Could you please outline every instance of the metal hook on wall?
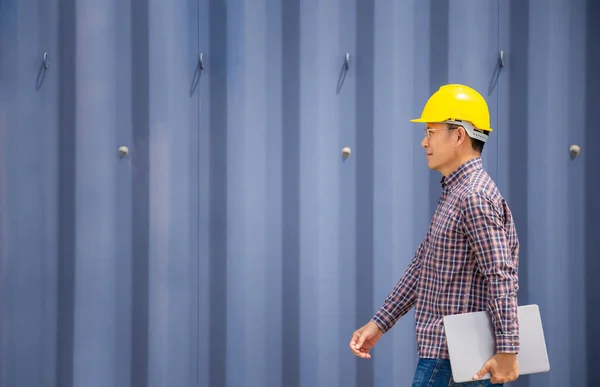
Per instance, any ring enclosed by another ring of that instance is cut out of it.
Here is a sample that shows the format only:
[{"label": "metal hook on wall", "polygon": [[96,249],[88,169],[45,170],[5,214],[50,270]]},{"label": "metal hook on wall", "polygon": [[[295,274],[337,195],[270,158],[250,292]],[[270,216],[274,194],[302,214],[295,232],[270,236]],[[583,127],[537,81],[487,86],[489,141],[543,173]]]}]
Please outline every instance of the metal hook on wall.
[{"label": "metal hook on wall", "polygon": [[199,55],[199,64],[200,70],[204,70],[205,66],[204,59],[204,55],[205,54],[201,53]]},{"label": "metal hook on wall", "polygon": [[499,63],[499,67],[502,68],[504,67],[504,51],[502,50],[500,50],[498,59]]},{"label": "metal hook on wall", "polygon": [[351,57],[349,53],[347,52],[345,56],[345,69],[348,70],[350,65],[350,59]]},{"label": "metal hook on wall", "polygon": [[43,64],[45,69],[48,69],[50,65],[49,66],[48,58],[48,54],[45,52],[43,56]]}]

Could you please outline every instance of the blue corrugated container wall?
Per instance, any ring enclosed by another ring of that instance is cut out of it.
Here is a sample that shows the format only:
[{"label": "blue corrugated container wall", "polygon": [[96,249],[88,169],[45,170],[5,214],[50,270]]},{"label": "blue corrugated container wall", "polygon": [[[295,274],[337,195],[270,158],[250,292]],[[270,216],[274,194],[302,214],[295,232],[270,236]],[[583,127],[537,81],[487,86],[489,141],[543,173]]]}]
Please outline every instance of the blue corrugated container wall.
[{"label": "blue corrugated container wall", "polygon": [[[552,369],[549,373],[522,377],[514,386],[592,386],[600,350],[599,274],[600,162],[593,154],[600,141],[595,114],[600,108],[599,2],[592,0],[512,1],[227,0],[122,1],[64,0],[0,0],[0,385],[8,387],[277,386],[408,386],[417,360],[412,311],[381,339],[371,360],[357,360],[347,348],[351,333],[370,318],[404,271],[425,231],[440,191],[439,174],[428,171],[420,145],[423,129],[407,121],[418,115],[428,96],[444,83],[468,83],[483,93],[489,103],[494,131],[482,159],[512,207],[522,245],[520,304],[537,303],[541,307]],[[569,146],[580,145],[580,157],[570,158]],[[121,158],[116,149],[127,145],[129,154]],[[347,146],[353,153],[345,160],[340,151]]]}]

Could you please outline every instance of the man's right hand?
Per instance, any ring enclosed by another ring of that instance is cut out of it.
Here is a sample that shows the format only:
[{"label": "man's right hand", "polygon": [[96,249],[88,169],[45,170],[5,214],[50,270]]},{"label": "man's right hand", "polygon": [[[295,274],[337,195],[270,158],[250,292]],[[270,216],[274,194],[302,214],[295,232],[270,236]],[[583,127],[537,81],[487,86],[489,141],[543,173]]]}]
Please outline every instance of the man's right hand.
[{"label": "man's right hand", "polygon": [[374,322],[370,321],[362,327],[355,331],[353,334],[349,345],[355,355],[361,358],[371,358],[370,351],[379,340],[383,333]]}]

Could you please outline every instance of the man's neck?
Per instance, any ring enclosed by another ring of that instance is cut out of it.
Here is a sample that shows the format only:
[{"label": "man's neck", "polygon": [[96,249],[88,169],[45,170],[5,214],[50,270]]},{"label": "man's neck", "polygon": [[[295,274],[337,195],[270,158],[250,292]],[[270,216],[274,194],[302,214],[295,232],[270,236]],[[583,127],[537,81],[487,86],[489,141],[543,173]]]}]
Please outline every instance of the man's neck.
[{"label": "man's neck", "polygon": [[474,153],[468,153],[456,159],[456,161],[451,164],[440,171],[442,175],[446,177],[459,168],[460,166],[473,159],[480,157],[480,154]]}]

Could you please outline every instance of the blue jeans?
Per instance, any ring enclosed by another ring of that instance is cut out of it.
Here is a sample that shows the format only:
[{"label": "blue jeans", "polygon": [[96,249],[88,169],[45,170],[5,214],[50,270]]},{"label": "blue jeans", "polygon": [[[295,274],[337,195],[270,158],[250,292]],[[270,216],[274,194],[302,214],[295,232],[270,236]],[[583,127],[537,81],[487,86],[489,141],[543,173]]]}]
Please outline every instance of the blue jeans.
[{"label": "blue jeans", "polygon": [[446,387],[450,386],[459,387],[476,387],[499,386],[504,386],[501,384],[491,384],[489,379],[465,383],[456,384],[452,380],[452,375],[450,361],[445,359],[426,359],[420,358],[415,373],[412,387]]}]

